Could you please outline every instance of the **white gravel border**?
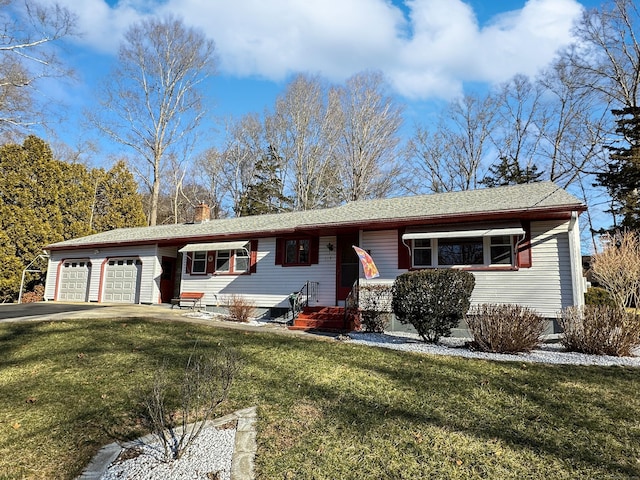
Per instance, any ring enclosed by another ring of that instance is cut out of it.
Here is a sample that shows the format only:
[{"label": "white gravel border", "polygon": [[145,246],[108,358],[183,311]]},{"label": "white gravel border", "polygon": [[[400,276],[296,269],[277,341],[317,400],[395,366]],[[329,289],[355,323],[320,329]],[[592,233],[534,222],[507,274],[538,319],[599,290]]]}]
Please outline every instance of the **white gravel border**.
[{"label": "white gravel border", "polygon": [[529,353],[511,354],[502,354],[473,351],[465,347],[465,343],[472,339],[466,338],[443,337],[438,344],[428,344],[420,340],[418,335],[407,333],[389,333],[381,334],[371,333],[351,332],[345,341],[349,343],[381,347],[396,350],[441,355],[456,356],[475,359],[571,365],[618,366],[635,367],[640,367],[640,348],[634,351],[635,357],[618,357],[602,355],[592,355],[573,352],[568,352],[554,337],[552,342],[547,341],[538,348]]}]

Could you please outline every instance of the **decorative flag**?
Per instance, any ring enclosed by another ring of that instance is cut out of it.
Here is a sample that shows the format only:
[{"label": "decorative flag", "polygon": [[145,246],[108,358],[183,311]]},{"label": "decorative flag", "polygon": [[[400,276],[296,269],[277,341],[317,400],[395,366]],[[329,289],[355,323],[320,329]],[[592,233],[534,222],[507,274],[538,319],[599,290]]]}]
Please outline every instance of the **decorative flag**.
[{"label": "decorative flag", "polygon": [[356,246],[352,246],[359,258],[364,270],[365,278],[368,279],[379,277],[380,275],[376,266],[373,260],[369,254],[364,250]]}]

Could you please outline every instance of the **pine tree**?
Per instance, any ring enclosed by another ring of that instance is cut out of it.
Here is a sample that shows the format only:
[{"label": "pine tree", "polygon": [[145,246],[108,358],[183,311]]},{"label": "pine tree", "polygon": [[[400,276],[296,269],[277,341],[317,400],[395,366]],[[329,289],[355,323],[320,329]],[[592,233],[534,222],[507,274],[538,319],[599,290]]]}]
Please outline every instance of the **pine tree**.
[{"label": "pine tree", "polygon": [[620,110],[612,110],[613,115],[618,118],[616,132],[622,140],[614,145],[607,146],[610,161],[606,170],[597,175],[597,185],[605,187],[612,199],[612,207],[610,211],[614,217],[614,228],[620,226],[633,229],[640,229],[640,205],[638,188],[640,187],[640,107],[627,107]]},{"label": "pine tree", "polygon": [[273,146],[270,146],[267,154],[263,155],[261,159],[256,162],[255,167],[254,179],[248,187],[241,200],[240,205],[240,216],[244,216],[257,215],[271,213],[277,213],[290,210],[291,199],[284,195],[283,190],[283,183],[279,176],[282,164],[282,160]]},{"label": "pine tree", "polygon": [[506,157],[502,157],[500,163],[492,165],[488,170],[491,175],[485,176],[480,183],[488,187],[495,187],[537,182],[544,173],[539,171],[535,164],[527,165],[523,170],[516,159],[511,160]]}]

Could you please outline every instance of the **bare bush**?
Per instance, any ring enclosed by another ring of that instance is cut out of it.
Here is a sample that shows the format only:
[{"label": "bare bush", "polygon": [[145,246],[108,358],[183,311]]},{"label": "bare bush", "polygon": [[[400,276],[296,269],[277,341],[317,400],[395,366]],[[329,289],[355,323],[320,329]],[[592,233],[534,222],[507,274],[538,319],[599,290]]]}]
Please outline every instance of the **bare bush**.
[{"label": "bare bush", "polygon": [[544,319],[533,310],[528,308],[510,304],[485,304],[472,307],[466,317],[467,324],[474,338],[473,347],[483,351],[499,353],[529,352],[539,345],[541,335],[544,329]]},{"label": "bare bush", "polygon": [[228,320],[245,323],[255,316],[256,309],[255,304],[248,300],[244,297],[239,295],[230,295],[228,302]]},{"label": "bare bush", "polygon": [[603,305],[587,305],[583,307],[569,307],[563,310],[559,319],[560,326],[563,330],[561,342],[568,350],[591,354],[619,356],[631,356],[633,350],[640,345],[640,317],[626,311],[622,308]]},{"label": "bare bush", "polygon": [[177,382],[171,381],[166,365],[157,369],[154,375],[152,390],[145,400],[148,427],[160,442],[163,448],[165,461],[180,458],[184,452],[197,438],[217,407],[227,399],[234,378],[239,370],[239,360],[235,351],[224,348],[219,349],[212,355],[199,354],[194,346],[194,350],[187,360],[181,381]]},{"label": "bare bush", "polygon": [[635,230],[602,235],[600,240],[603,247],[602,252],[595,254],[592,258],[591,266],[594,279],[609,292],[616,304],[621,307],[639,306],[640,296],[640,235]]}]

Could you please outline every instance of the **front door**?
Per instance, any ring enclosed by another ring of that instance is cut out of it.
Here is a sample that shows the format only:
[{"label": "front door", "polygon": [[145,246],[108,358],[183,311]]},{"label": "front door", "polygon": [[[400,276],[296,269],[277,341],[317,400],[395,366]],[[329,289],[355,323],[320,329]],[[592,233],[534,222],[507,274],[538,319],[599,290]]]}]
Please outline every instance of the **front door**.
[{"label": "front door", "polygon": [[160,282],[161,303],[170,303],[172,298],[174,298],[175,280],[175,273],[176,259],[171,257],[166,257],[162,256],[162,272]]},{"label": "front door", "polygon": [[337,275],[336,281],[337,289],[336,296],[337,302],[341,302],[345,300],[359,276],[359,259],[352,246],[358,246],[359,236],[357,232],[352,234],[337,235],[336,269]]}]

